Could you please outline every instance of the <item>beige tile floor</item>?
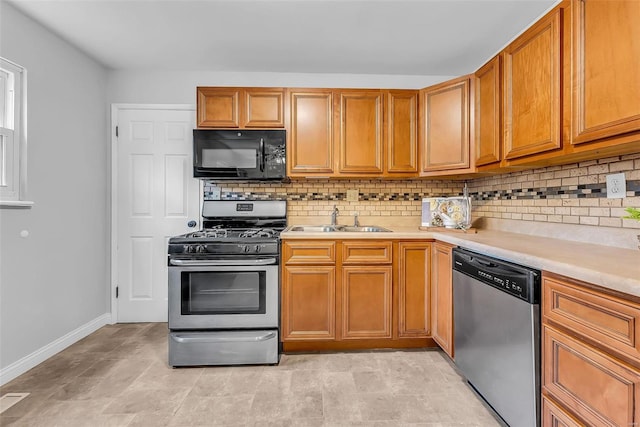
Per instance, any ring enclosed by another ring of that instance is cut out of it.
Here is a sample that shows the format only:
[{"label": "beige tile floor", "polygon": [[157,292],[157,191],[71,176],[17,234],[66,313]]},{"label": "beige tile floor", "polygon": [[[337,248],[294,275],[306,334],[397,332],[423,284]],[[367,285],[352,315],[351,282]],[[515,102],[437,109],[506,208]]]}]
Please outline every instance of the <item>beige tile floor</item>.
[{"label": "beige tile floor", "polygon": [[0,415],[0,426],[150,426],[430,426],[499,426],[497,422],[460,377],[441,351],[389,351],[283,355],[278,366],[199,367],[173,369],[167,365],[167,326],[162,322],[106,326],[0,388],[0,394],[11,392],[30,392],[29,396]]}]

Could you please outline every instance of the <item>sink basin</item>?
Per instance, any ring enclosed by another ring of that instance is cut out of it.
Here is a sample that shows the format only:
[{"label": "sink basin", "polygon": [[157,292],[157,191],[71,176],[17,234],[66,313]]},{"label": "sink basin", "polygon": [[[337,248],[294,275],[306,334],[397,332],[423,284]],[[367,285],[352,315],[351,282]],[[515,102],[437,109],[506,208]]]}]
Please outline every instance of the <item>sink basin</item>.
[{"label": "sink basin", "polygon": [[329,225],[298,225],[289,227],[284,231],[299,232],[346,232],[390,232],[391,230],[382,227],[376,226],[351,226],[339,225],[335,226]]},{"label": "sink basin", "polygon": [[298,226],[291,226],[284,231],[301,232],[334,232],[339,231],[336,226],[326,225],[302,225]]},{"label": "sink basin", "polygon": [[350,232],[390,232],[391,230],[382,227],[376,226],[339,226],[339,231]]}]

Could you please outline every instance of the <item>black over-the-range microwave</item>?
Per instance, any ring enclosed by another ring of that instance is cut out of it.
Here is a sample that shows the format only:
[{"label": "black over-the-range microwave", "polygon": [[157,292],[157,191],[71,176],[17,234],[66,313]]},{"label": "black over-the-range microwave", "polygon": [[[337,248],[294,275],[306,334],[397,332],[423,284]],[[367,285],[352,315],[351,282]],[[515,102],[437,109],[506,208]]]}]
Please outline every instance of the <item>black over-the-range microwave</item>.
[{"label": "black over-the-range microwave", "polygon": [[218,180],[284,180],[286,176],[286,130],[216,129],[193,129],[194,147],[193,159],[194,163],[194,177]]}]

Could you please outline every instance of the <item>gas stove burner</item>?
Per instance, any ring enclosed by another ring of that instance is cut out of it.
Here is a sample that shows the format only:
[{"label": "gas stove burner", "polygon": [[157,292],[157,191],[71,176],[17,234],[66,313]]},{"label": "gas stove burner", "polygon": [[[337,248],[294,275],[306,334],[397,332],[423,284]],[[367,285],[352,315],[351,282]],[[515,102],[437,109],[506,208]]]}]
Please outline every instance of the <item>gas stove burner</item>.
[{"label": "gas stove burner", "polygon": [[239,237],[242,238],[270,238],[278,236],[280,234],[276,230],[270,229],[249,229],[240,232]]}]

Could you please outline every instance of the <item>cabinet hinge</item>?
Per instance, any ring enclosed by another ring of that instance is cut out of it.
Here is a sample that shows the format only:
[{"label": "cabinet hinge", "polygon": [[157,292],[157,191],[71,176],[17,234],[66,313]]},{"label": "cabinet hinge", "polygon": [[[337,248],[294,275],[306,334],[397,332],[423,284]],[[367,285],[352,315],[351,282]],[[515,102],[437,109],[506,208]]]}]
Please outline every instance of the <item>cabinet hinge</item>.
[{"label": "cabinet hinge", "polygon": [[118,298],[119,296],[119,288],[117,285],[116,290],[115,297]]}]

